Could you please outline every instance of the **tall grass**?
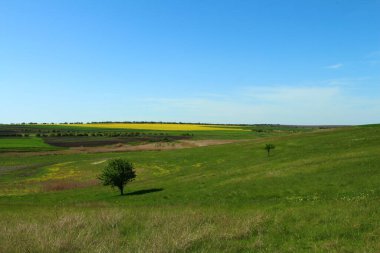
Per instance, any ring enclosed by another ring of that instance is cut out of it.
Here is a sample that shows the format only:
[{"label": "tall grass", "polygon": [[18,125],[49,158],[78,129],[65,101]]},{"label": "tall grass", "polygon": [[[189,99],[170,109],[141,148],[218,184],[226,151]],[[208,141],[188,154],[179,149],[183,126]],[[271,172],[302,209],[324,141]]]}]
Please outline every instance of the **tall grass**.
[{"label": "tall grass", "polygon": [[56,207],[50,209],[38,208],[23,209],[24,212],[0,211],[0,252],[138,252],[155,252],[159,253],[170,252],[380,252],[379,231],[380,211],[376,211],[376,204],[369,202],[351,203],[347,204],[343,202],[335,203],[334,209],[329,208],[332,203],[319,202],[302,205],[292,205],[286,208],[280,207],[264,210],[254,208],[235,211],[226,209],[186,207],[181,206],[146,208],[120,208],[101,202],[61,208]]},{"label": "tall grass", "polygon": [[205,252],[212,250],[234,251],[237,241],[255,238],[248,245],[240,245],[240,248],[259,249],[263,246],[261,239],[261,235],[265,229],[267,218],[261,213],[256,213],[251,216],[243,216],[220,213],[216,215],[198,210],[184,210],[159,208],[155,210],[124,210],[120,208],[84,209],[58,209],[48,212],[40,209],[29,216],[11,213],[4,214],[0,222],[0,252],[146,252],[175,252],[196,251]]}]

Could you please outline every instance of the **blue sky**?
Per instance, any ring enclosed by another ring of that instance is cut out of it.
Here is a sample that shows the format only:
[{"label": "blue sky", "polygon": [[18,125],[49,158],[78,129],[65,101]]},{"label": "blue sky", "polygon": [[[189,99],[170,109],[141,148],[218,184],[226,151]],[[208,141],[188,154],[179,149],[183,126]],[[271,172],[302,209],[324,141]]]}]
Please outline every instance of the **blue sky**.
[{"label": "blue sky", "polygon": [[106,121],[167,121],[229,123],[335,124],[355,124],[380,123],[380,0],[345,1],[341,0],[259,1],[185,0],[167,1],[125,0],[121,1],[75,0],[40,1],[0,0],[0,123],[23,122]]}]

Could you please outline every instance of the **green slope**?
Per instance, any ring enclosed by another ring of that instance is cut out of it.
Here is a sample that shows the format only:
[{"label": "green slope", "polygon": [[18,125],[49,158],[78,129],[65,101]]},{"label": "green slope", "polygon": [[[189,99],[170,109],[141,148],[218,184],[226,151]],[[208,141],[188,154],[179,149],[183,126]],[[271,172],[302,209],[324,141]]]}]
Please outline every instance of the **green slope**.
[{"label": "green slope", "polygon": [[[380,248],[380,211],[378,207],[380,192],[380,126],[367,126],[302,133],[285,136],[264,138],[233,144],[171,151],[43,156],[0,156],[0,241],[7,241],[0,245],[0,251],[23,251],[28,247],[40,252],[79,251],[88,252],[121,249],[128,252],[148,251],[163,252],[306,252],[378,252]],[[117,196],[117,191],[97,185],[92,181],[104,165],[103,161],[115,157],[128,158],[136,164],[138,179],[126,188],[132,194],[122,197]],[[272,143],[277,146],[271,156],[267,157],[264,147],[265,143]],[[17,243],[18,238],[24,238],[21,243]],[[49,231],[49,236],[41,231]],[[21,215],[27,211],[29,215]]]},{"label": "green slope", "polygon": [[42,151],[53,150],[57,149],[57,148],[45,143],[41,138],[35,137],[0,137],[0,152],[19,151]]}]

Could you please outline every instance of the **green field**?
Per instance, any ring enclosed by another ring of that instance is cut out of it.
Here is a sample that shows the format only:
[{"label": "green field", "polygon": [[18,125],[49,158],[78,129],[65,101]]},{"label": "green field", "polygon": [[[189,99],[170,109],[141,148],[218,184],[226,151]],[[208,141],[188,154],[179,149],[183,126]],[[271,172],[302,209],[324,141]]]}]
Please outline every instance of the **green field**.
[{"label": "green field", "polygon": [[49,150],[53,150],[58,149],[44,142],[41,138],[35,137],[9,137],[1,138],[0,136],[0,150],[1,152],[10,151],[38,151]]},{"label": "green field", "polygon": [[[247,126],[246,129],[262,129],[262,131],[243,131],[239,134],[226,131],[206,131],[195,135],[193,139],[238,139],[237,143],[163,151],[116,152],[112,153],[48,154],[41,155],[25,152],[0,152],[0,252],[380,252],[380,246],[380,125],[328,129],[261,126]],[[110,158],[125,158],[136,164],[137,180],[126,186],[126,196],[119,196],[117,190],[99,185],[96,177]],[[39,139],[20,137],[17,142],[8,138],[0,140],[0,147],[20,149],[22,139],[27,148],[52,148]],[[264,149],[265,143],[273,143],[276,147],[269,157]]]}]

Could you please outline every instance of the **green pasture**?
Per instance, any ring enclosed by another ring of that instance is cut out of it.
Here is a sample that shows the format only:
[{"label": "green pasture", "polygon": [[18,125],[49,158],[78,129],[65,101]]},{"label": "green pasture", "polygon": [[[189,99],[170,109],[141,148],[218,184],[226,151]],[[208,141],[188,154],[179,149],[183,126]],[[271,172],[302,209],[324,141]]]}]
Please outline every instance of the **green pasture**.
[{"label": "green pasture", "polygon": [[[380,252],[380,211],[378,207],[380,198],[380,126],[366,126],[287,133],[259,137],[236,143],[198,148],[162,151],[62,155],[0,154],[0,252],[24,252],[32,248],[31,252],[319,252]],[[117,190],[99,185],[95,179],[108,160],[112,158],[126,158],[136,165],[137,179],[125,188],[127,195],[119,196]],[[266,142],[276,146],[269,157],[264,149]]]},{"label": "green pasture", "polygon": [[0,140],[0,152],[13,151],[39,151],[54,150],[58,148],[56,148],[45,143],[44,142],[41,138],[35,137],[1,137]]}]

